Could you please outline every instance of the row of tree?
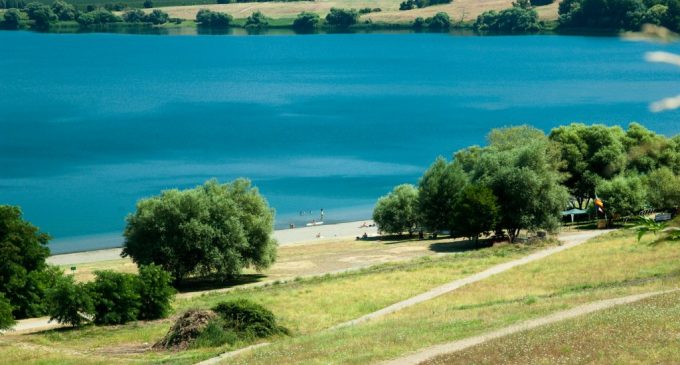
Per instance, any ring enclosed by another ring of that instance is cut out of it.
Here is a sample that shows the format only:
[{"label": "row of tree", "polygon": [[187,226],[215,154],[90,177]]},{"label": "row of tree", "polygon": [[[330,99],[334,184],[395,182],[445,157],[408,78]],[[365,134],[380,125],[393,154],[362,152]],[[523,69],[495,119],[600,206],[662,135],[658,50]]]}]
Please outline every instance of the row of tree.
[{"label": "row of tree", "polygon": [[444,4],[448,4],[453,2],[453,0],[404,0],[400,5],[399,10],[405,11],[406,10],[411,10],[417,8],[422,8],[430,6]]},{"label": "row of tree", "polygon": [[557,227],[561,218],[561,211],[569,207],[588,208],[596,195],[604,200],[607,216],[610,220],[636,214],[643,210],[652,208],[675,211],[680,205],[680,136],[668,138],[648,130],[633,122],[626,131],[619,127],[596,125],[573,124],[553,129],[549,135],[527,126],[493,130],[488,137],[488,145],[484,147],[474,146],[458,151],[451,162],[439,157],[420,179],[418,186],[400,185],[389,194],[379,199],[374,210],[374,218],[381,230],[390,233],[412,232],[418,228],[433,232],[448,231],[453,235],[476,238],[481,234],[490,232],[505,233],[513,240],[521,230],[550,230]]},{"label": "row of tree", "polygon": [[575,27],[598,28],[616,30],[639,30],[642,24],[648,23],[662,26],[675,31],[680,31],[680,0],[563,0],[559,6],[559,22],[562,27]]}]

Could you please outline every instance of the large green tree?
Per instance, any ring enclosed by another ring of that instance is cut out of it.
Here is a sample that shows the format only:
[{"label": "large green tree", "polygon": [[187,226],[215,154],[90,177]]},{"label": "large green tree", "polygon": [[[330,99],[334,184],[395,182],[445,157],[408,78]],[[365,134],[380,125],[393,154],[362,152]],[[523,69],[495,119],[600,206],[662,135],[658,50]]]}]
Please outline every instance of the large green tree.
[{"label": "large green tree", "polygon": [[455,224],[457,233],[463,236],[473,238],[476,242],[480,234],[486,234],[494,230],[498,222],[499,216],[499,209],[497,200],[492,190],[485,186],[478,184],[469,184],[462,191],[455,213]]},{"label": "large green tree", "polygon": [[443,157],[439,157],[424,174],[419,182],[418,189],[418,209],[420,218],[424,227],[433,232],[444,230],[448,230],[453,233],[455,230],[455,225],[454,214],[460,193],[467,183],[467,177],[460,164],[453,162],[447,162]]},{"label": "large green tree", "polygon": [[680,177],[674,174],[669,168],[663,167],[648,174],[645,179],[647,188],[647,201],[653,208],[660,209],[667,209],[675,212],[680,206]]},{"label": "large green tree", "polygon": [[171,274],[179,282],[189,276],[206,276],[215,275],[220,278],[232,278],[240,274],[242,268],[251,266],[258,270],[268,267],[275,260],[277,243],[272,237],[274,213],[266,201],[247,180],[240,179],[228,184],[220,184],[215,180],[210,180],[202,186],[187,190],[166,190],[158,196],[138,201],[136,212],[127,218],[123,256],[129,256],[139,265],[158,264]]},{"label": "large green tree", "polygon": [[387,233],[396,233],[409,232],[410,235],[417,226],[418,196],[418,190],[413,185],[407,184],[396,186],[388,195],[379,198],[373,212],[373,218],[380,230]]},{"label": "large green tree", "polygon": [[44,313],[43,301],[46,289],[50,284],[50,277],[51,273],[47,266],[45,260],[50,255],[47,246],[49,236],[22,218],[22,212],[18,207],[8,206],[0,206],[0,290],[13,306],[13,313],[16,318],[22,318],[38,316]]},{"label": "large green tree", "polygon": [[620,175],[611,180],[602,182],[598,187],[597,191],[598,197],[604,200],[605,210],[610,221],[622,217],[634,215],[646,208],[646,199],[647,195],[645,187],[640,176],[635,174],[627,175]]}]

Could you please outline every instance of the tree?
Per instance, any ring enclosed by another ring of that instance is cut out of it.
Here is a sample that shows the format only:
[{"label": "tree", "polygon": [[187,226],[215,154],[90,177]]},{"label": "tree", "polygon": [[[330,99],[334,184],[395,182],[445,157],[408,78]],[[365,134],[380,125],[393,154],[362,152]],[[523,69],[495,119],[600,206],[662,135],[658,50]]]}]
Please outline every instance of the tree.
[{"label": "tree", "polygon": [[476,148],[472,151],[461,151],[456,154],[456,160],[461,159],[470,171],[472,181],[485,186],[492,190],[497,199],[500,212],[497,229],[506,229],[512,243],[522,229],[534,230],[541,229],[552,230],[558,226],[561,218],[560,212],[564,209],[568,200],[567,190],[561,185],[562,176],[558,169],[561,163],[559,149],[539,130],[525,126],[493,130],[489,135],[489,145],[482,149]]},{"label": "tree", "polygon": [[214,12],[207,9],[202,9],[197,12],[196,20],[199,24],[199,26],[206,27],[228,27],[233,19],[230,15],[220,12]]},{"label": "tree", "polygon": [[131,9],[133,10],[126,11],[123,15],[122,17],[125,22],[132,23],[139,23],[144,22],[146,14],[142,10],[138,9]]},{"label": "tree", "polygon": [[21,22],[21,14],[19,10],[13,8],[8,10],[3,14],[3,18],[2,27],[6,29],[19,29]]},{"label": "tree", "polygon": [[29,19],[34,21],[34,25],[38,27],[47,27],[52,22],[57,20],[57,17],[49,6],[36,2],[32,2],[27,5],[25,9]]},{"label": "tree", "polygon": [[680,173],[680,149],[676,140],[667,138],[661,135],[658,135],[637,123],[631,123],[628,128],[622,140],[627,156],[627,164],[626,169],[636,171],[641,174],[646,174],[656,169],[663,167],[667,167],[673,170],[675,174]]},{"label": "tree", "polygon": [[51,6],[51,8],[58,20],[65,21],[70,21],[75,20],[78,14],[74,6],[70,4],[60,0],[56,0]]},{"label": "tree", "polygon": [[50,255],[47,246],[49,236],[27,221],[23,220],[21,211],[18,207],[6,206],[0,206],[0,291],[11,304],[13,308],[13,315],[18,319],[38,316],[44,314],[43,301],[46,287],[49,283],[49,274],[45,260]]},{"label": "tree", "polygon": [[196,188],[183,191],[169,190],[162,192],[160,196],[138,201],[136,212],[127,218],[123,256],[129,256],[139,265],[157,264],[172,274],[176,281],[180,281],[192,275],[216,275],[221,278],[232,278],[238,275],[244,267],[251,266],[259,270],[267,267],[275,260],[277,243],[271,236],[273,229],[273,212],[256,188],[252,188],[248,180],[239,179],[229,184],[220,184],[214,179]]},{"label": "tree", "polygon": [[610,179],[622,172],[625,168],[627,163],[626,152],[623,142],[625,135],[622,129],[618,127],[609,127],[602,125],[587,126],[583,124],[575,123],[570,125],[556,128],[551,131],[549,138],[557,143],[560,148],[561,159],[565,162],[560,169],[566,176],[565,185],[578,204],[578,208],[582,209],[587,206],[601,180]]},{"label": "tree", "polygon": [[418,212],[424,226],[428,229],[433,232],[444,230],[450,230],[452,235],[455,227],[454,220],[454,216],[459,196],[461,191],[467,183],[467,177],[460,165],[454,162],[447,163],[443,157],[439,157],[424,174],[419,182],[418,203]]},{"label": "tree", "polygon": [[267,28],[269,24],[269,20],[264,14],[259,11],[255,11],[246,19],[245,26],[246,29],[251,29],[255,30]]},{"label": "tree", "polygon": [[668,209],[675,212],[680,206],[680,177],[676,176],[670,169],[664,167],[662,168],[651,172],[645,179],[647,188],[647,200],[651,206],[657,209]]},{"label": "tree", "polygon": [[530,4],[534,7],[547,5],[551,4],[556,0],[530,0]]},{"label": "tree", "polygon": [[94,314],[94,306],[92,298],[85,285],[81,283],[75,283],[72,276],[61,276],[53,287],[49,289],[46,300],[47,302],[47,311],[51,320],[55,320],[59,323],[75,327],[78,327],[87,322],[89,317]]},{"label": "tree", "polygon": [[413,185],[407,184],[396,186],[391,193],[382,197],[378,200],[373,212],[373,218],[380,230],[389,233],[400,233],[408,230],[410,235],[417,226],[418,191]]},{"label": "tree", "polygon": [[294,19],[293,27],[296,31],[304,33],[310,33],[314,31],[318,26],[320,22],[320,18],[318,14],[310,12],[303,12],[298,14],[295,20]]},{"label": "tree", "polygon": [[429,29],[435,31],[440,31],[449,30],[451,23],[450,18],[448,14],[444,12],[439,12],[434,16],[426,20]]},{"label": "tree", "polygon": [[78,17],[77,21],[81,26],[101,25],[105,24],[121,22],[122,18],[114,14],[110,11],[102,8],[99,8],[87,13],[82,14]]},{"label": "tree", "polygon": [[604,181],[598,186],[597,191],[598,197],[604,201],[606,212],[610,221],[617,218],[634,215],[638,213],[646,207],[646,190],[639,175],[632,174],[627,176],[621,175],[609,181]]},{"label": "tree", "polygon": [[140,300],[140,305],[138,318],[146,320],[164,318],[169,312],[171,305],[170,301],[175,293],[175,289],[171,286],[172,280],[171,275],[165,271],[159,266],[151,264],[142,266],[139,268],[138,284],[138,288]]},{"label": "tree", "polygon": [[169,18],[168,14],[163,11],[158,9],[154,9],[148,14],[144,16],[144,22],[149,23],[151,23],[155,25],[163,24],[168,22]]},{"label": "tree", "polygon": [[539,21],[537,12],[523,3],[500,11],[486,11],[477,17],[476,21],[473,26],[476,31],[483,32],[519,33],[529,33],[538,31],[543,27]]},{"label": "tree", "polygon": [[12,314],[13,310],[12,306],[7,298],[5,298],[4,294],[0,292],[0,330],[5,330],[11,328],[16,322],[14,319]]},{"label": "tree", "polygon": [[326,21],[329,26],[341,29],[346,29],[358,22],[359,16],[358,12],[353,9],[347,9],[331,8],[330,12],[326,15]]},{"label": "tree", "polygon": [[153,8],[153,2],[150,0],[145,0],[143,4],[143,7],[148,9],[149,8]]},{"label": "tree", "polygon": [[494,195],[492,190],[482,185],[476,184],[470,184],[463,189],[457,207],[455,214],[456,229],[458,233],[466,237],[473,238],[476,242],[480,234],[487,234],[495,228],[498,222],[499,210],[497,199]]},{"label": "tree", "polygon": [[558,12],[560,25],[570,27],[577,27],[600,28],[618,30],[639,30],[646,10],[644,4],[639,0],[565,0],[560,3]]},{"label": "tree", "polygon": [[135,275],[110,271],[97,271],[95,280],[88,284],[87,288],[92,297],[94,312],[94,323],[108,325],[115,324],[123,324],[137,319],[140,307],[140,297],[137,286],[137,279]]}]

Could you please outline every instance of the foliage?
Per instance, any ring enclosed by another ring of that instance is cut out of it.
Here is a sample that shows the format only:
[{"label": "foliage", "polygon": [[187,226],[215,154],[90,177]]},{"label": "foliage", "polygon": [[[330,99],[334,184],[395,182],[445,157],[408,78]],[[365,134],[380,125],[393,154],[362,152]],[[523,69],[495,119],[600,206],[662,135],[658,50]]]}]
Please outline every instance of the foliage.
[{"label": "foliage", "polygon": [[0,292],[0,330],[10,329],[16,322],[14,319],[12,314],[13,310],[12,306],[7,298],[5,298],[4,294]]},{"label": "foliage", "polygon": [[145,0],[143,4],[143,7],[148,9],[149,8],[153,8],[153,2],[150,0]]},{"label": "foliage", "polygon": [[175,293],[175,291],[171,284],[172,278],[170,274],[165,271],[159,266],[152,264],[148,265],[144,265],[139,268],[138,283],[138,289],[140,300],[139,314],[137,318],[146,320],[164,318],[168,315],[171,307],[171,300]]},{"label": "foliage", "polygon": [[144,17],[144,22],[149,23],[151,23],[155,25],[158,25],[166,23],[169,21],[169,17],[167,13],[163,11],[158,9],[154,9],[148,14]]},{"label": "foliage", "polygon": [[389,195],[381,197],[377,202],[373,212],[373,218],[380,230],[389,233],[400,233],[406,231],[410,233],[416,228],[417,222],[418,198],[418,191],[413,185],[407,184],[396,186]]},{"label": "foliage", "polygon": [[51,276],[45,261],[49,254],[49,250],[46,246],[49,239],[48,235],[39,231],[39,229],[23,219],[21,211],[18,207],[0,205],[0,290],[13,307],[13,315],[18,319],[38,316],[44,314],[43,301],[46,287],[48,287]]},{"label": "foliage", "polygon": [[658,231],[659,232],[666,228],[667,224],[660,222],[656,222],[654,219],[646,217],[638,217],[636,226],[631,228],[637,232],[637,239],[638,243],[645,234],[652,232],[656,236]]},{"label": "foliage", "polygon": [[[577,27],[600,28],[619,30],[638,30],[642,24],[642,20],[646,11],[644,4],[639,0],[563,0],[559,6],[559,20],[561,26]],[[676,23],[673,29],[677,29]]]},{"label": "foliage", "polygon": [[532,6],[542,6],[551,4],[556,0],[530,0],[531,7]]},{"label": "foliage", "polygon": [[[182,350],[187,348],[194,343],[202,334],[210,324],[215,322],[218,317],[214,312],[207,310],[190,309],[179,316],[179,317],[163,338],[153,345],[153,349],[169,349]],[[200,344],[209,346],[220,345],[224,343],[215,343],[218,341],[212,333],[216,329],[211,329],[207,339],[203,339]],[[223,330],[219,327],[218,331]]]},{"label": "foliage", "polygon": [[331,8],[330,12],[326,15],[326,21],[329,26],[341,29],[346,29],[358,22],[359,16],[358,12],[353,9],[347,9]]},{"label": "foliage", "polygon": [[451,25],[451,20],[447,13],[439,12],[435,16],[426,18],[419,17],[415,19],[413,24],[413,28],[417,30],[428,29],[432,31],[445,31],[449,29]]},{"label": "foliage", "polygon": [[122,18],[125,22],[132,23],[139,23],[144,22],[145,16],[146,16],[145,12],[139,9],[133,9],[127,11],[123,14]]},{"label": "foliage", "polygon": [[199,26],[212,27],[228,27],[233,19],[231,15],[221,12],[216,12],[206,9],[200,9],[196,16],[196,20],[199,24]]},{"label": "foliage", "polygon": [[494,195],[492,190],[485,186],[477,184],[470,184],[465,187],[462,192],[455,213],[456,232],[463,236],[474,238],[476,241],[480,234],[487,234],[495,228],[498,221],[499,213],[499,209],[497,199]]},{"label": "foliage", "polygon": [[557,142],[560,147],[561,158],[565,163],[560,170],[568,176],[564,183],[578,203],[578,207],[584,209],[593,195],[600,181],[604,179],[610,179],[623,171],[627,163],[625,147],[623,143],[624,133],[620,127],[609,127],[602,125],[587,126],[583,124],[574,123],[570,125],[556,128],[551,131],[549,138],[553,141]]},{"label": "foliage", "polygon": [[492,10],[486,11],[478,16],[473,26],[475,30],[483,32],[518,33],[529,33],[539,31],[542,27],[539,21],[537,12],[529,7],[519,6],[513,6],[513,7],[499,11]]},{"label": "foliage", "polygon": [[136,212],[127,217],[123,255],[129,256],[139,265],[158,264],[171,274],[179,282],[191,275],[216,275],[221,278],[232,278],[238,275],[244,267],[251,266],[259,270],[267,267],[275,260],[277,243],[271,236],[273,229],[273,212],[256,188],[252,188],[248,180],[239,179],[230,184],[220,184],[214,179],[197,188],[182,191],[169,189],[158,196],[138,201]]},{"label": "foliage", "polygon": [[674,211],[680,207],[680,178],[672,172],[669,168],[664,167],[653,171],[646,176],[647,196],[647,200],[650,205],[657,209],[668,209]]},{"label": "foliage", "polygon": [[24,9],[27,3],[23,0],[0,0],[0,9]]},{"label": "foliage", "polygon": [[411,10],[417,8],[423,8],[429,6],[443,4],[448,4],[454,1],[452,0],[404,0],[400,5],[399,10]]},{"label": "foliage", "polygon": [[137,280],[134,274],[120,273],[109,271],[97,271],[95,280],[87,285],[92,297],[94,308],[94,323],[108,325],[113,324],[123,324],[137,319],[140,307],[140,297],[137,287]]},{"label": "foliage", "polygon": [[637,123],[631,123],[621,141],[626,149],[627,161],[626,169],[635,171],[642,174],[646,174],[658,168],[667,167],[673,170],[675,174],[680,173],[680,147],[677,142],[677,138],[669,139],[661,135],[658,135]]},{"label": "foliage", "polygon": [[616,218],[634,215],[638,213],[646,207],[646,190],[639,175],[632,174],[627,176],[622,175],[618,176],[611,180],[604,181],[598,186],[597,191],[598,196],[603,200],[605,206],[605,210],[610,220]]},{"label": "foliage", "polygon": [[482,149],[474,148],[457,152],[456,158],[464,161],[463,165],[468,169],[472,180],[491,189],[498,200],[500,214],[497,229],[506,229],[512,242],[521,229],[535,230],[540,229],[554,230],[560,222],[560,213],[567,204],[568,196],[566,189],[560,184],[562,177],[558,170],[561,162],[558,148],[539,130],[526,126],[510,128],[496,129],[489,134],[489,146]]},{"label": "foliage", "polygon": [[255,11],[247,18],[245,24],[245,28],[250,29],[263,29],[269,27],[269,20],[264,14],[259,11]]},{"label": "foliage", "polygon": [[60,0],[56,0],[51,6],[51,8],[58,20],[63,21],[70,21],[75,20],[78,15],[78,13],[74,6],[66,2]]},{"label": "foliage", "polygon": [[320,17],[318,14],[310,12],[303,12],[298,14],[296,18],[293,23],[293,27],[296,31],[304,33],[310,33],[314,31],[318,26],[320,22]]},{"label": "foliage", "polygon": [[19,29],[21,22],[21,14],[19,10],[13,8],[4,12],[3,16],[3,20],[0,24],[1,27],[7,29]]},{"label": "foliage", "polygon": [[418,208],[419,216],[424,227],[433,232],[444,230],[454,231],[455,222],[453,218],[460,193],[467,182],[467,177],[460,165],[454,162],[447,162],[443,157],[439,157],[429,168],[424,174],[419,181],[418,201]]},{"label": "foliage", "polygon": [[83,26],[100,25],[112,23],[122,22],[122,18],[114,14],[110,11],[105,9],[100,8],[94,10],[90,12],[84,13],[79,16],[77,20],[79,24]]},{"label": "foliage", "polygon": [[33,2],[26,5],[25,10],[30,20],[34,21],[34,25],[38,27],[47,27],[52,22],[56,21],[57,17],[49,6],[41,3]]},{"label": "foliage", "polygon": [[75,283],[72,276],[61,276],[56,282],[54,286],[48,290],[46,301],[49,315],[51,320],[57,320],[60,324],[64,324],[76,327],[80,326],[86,322],[94,313],[94,305],[91,297],[85,285],[81,283]]},{"label": "foliage", "polygon": [[246,299],[239,299],[231,301],[223,302],[211,309],[220,316],[224,321],[224,327],[237,333],[241,336],[259,338],[267,337],[278,334],[287,334],[288,330],[280,326],[276,323],[276,319],[273,313],[264,307],[256,303]]}]

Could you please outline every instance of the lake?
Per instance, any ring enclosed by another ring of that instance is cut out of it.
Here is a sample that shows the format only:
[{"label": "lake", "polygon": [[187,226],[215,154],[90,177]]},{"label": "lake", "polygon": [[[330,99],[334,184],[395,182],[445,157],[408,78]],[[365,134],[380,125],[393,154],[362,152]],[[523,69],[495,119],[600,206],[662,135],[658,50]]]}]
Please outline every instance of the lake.
[{"label": "lake", "polygon": [[658,132],[670,135],[680,132],[679,111],[650,113],[648,103],[680,93],[680,68],[644,62],[644,52],[658,50],[680,52],[680,46],[622,41],[612,37],[554,36],[519,36],[469,37],[440,34],[343,34],[296,36],[171,36],[103,34],[52,34],[0,31],[0,204],[21,205],[26,218],[54,237],[52,252],[66,252],[119,245],[126,214],[132,212],[138,199],[158,194],[163,189],[193,187],[214,176],[223,182],[242,176],[250,178],[277,211],[277,226],[299,225],[316,218],[323,207],[327,223],[369,218],[375,200],[399,183],[414,183],[438,154],[450,157],[454,151],[472,144],[483,144],[490,128],[528,123],[544,130],[574,121],[625,125],[635,120]]}]

